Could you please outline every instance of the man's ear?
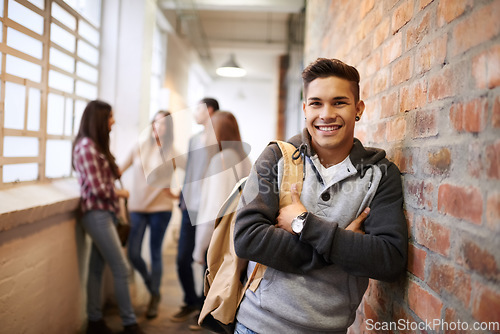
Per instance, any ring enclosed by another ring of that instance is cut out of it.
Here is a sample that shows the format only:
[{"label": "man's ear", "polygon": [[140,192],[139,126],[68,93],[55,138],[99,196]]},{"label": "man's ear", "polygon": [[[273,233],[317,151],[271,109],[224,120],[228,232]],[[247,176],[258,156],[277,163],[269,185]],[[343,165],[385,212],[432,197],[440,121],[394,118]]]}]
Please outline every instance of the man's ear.
[{"label": "man's ear", "polygon": [[356,116],[361,117],[365,109],[365,105],[363,100],[359,100],[357,104],[356,105]]},{"label": "man's ear", "polygon": [[306,105],[304,100],[302,103],[302,107],[304,114],[305,117],[306,109],[305,111]]}]

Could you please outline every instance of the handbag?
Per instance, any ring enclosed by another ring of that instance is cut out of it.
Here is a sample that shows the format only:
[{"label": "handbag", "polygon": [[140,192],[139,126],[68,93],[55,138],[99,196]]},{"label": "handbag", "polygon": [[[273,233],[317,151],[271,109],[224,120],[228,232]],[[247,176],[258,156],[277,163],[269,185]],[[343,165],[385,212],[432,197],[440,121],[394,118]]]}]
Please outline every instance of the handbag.
[{"label": "handbag", "polygon": [[[119,198],[120,212],[117,218],[117,222],[116,227],[119,238],[122,246],[126,246],[128,239],[131,227],[130,226],[130,217],[128,209],[128,200],[125,198]],[[123,190],[123,185],[121,180],[119,180],[120,185]]]}]

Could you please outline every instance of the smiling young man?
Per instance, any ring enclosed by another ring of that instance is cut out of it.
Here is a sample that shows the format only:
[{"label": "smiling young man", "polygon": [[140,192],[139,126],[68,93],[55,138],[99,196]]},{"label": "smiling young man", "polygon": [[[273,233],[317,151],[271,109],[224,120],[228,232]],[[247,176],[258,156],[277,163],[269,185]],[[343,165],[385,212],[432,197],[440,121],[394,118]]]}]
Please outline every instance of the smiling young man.
[{"label": "smiling young man", "polygon": [[256,162],[244,189],[235,227],[235,250],[239,256],[250,260],[246,274],[251,274],[256,262],[269,266],[256,291],[247,290],[237,314],[236,333],[345,333],[355,319],[356,310],[368,285],[368,278],[392,281],[405,271],[407,256],[407,229],[404,215],[400,173],[397,167],[386,159],[384,151],[365,147],[354,136],[355,123],[362,117],[365,106],[359,97],[359,74],[355,68],[335,59],[319,58],[303,71],[303,78],[305,98],[303,109],[306,119],[306,128],[288,141],[297,148],[296,155],[301,154],[304,164],[304,180],[300,196],[296,186],[292,188],[292,204],[279,210],[279,189],[283,171],[283,157],[277,145],[268,146]]}]

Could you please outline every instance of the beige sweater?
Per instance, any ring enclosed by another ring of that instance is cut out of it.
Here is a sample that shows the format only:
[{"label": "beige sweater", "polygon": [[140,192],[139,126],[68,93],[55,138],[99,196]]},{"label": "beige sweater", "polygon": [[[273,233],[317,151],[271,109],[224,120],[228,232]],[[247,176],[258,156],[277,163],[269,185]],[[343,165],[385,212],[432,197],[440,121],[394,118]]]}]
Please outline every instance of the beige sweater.
[{"label": "beige sweater", "polygon": [[[171,158],[175,156],[176,167],[184,168],[185,163],[185,159],[174,149],[166,154],[165,163],[155,142],[148,139],[139,142],[130,153],[123,165],[121,169],[123,173],[132,165],[133,183],[129,190],[130,194],[128,202],[128,209],[132,212],[148,212],[171,211],[173,207],[173,199],[167,196],[164,191],[165,188],[170,188],[174,174],[174,168]],[[180,184],[173,179],[175,186]]]}]

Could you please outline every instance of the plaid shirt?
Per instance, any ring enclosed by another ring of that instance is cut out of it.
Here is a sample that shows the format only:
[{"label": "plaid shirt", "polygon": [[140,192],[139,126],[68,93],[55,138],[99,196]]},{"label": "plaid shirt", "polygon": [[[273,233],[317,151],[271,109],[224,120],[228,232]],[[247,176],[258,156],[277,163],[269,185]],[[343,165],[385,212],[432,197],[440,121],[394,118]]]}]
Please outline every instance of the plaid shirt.
[{"label": "plaid shirt", "polygon": [[118,198],[115,193],[114,182],[115,178],[107,160],[103,154],[98,151],[93,141],[89,137],[84,137],[75,145],[74,152],[74,163],[75,169],[78,175],[78,180],[81,186],[81,210],[84,213],[90,210],[106,210],[119,214],[119,207]]}]

